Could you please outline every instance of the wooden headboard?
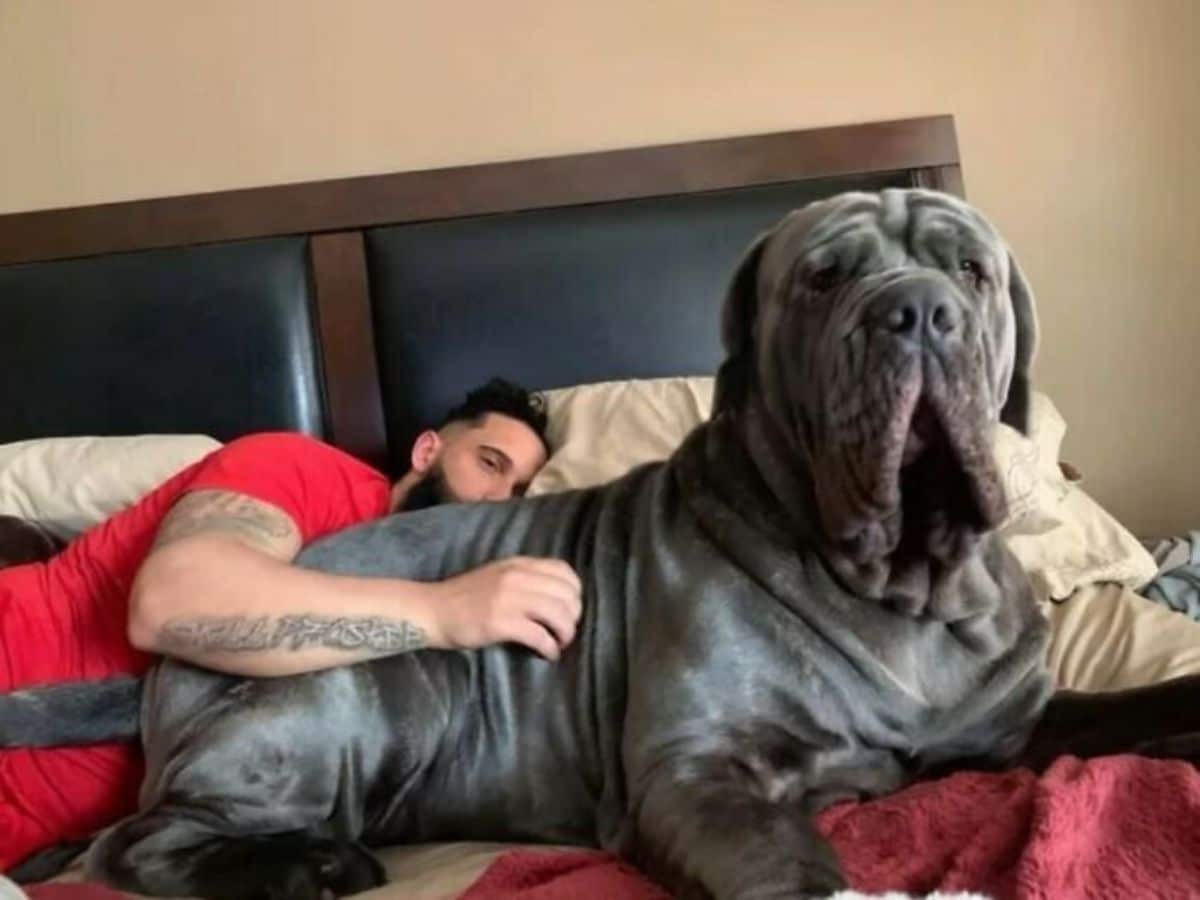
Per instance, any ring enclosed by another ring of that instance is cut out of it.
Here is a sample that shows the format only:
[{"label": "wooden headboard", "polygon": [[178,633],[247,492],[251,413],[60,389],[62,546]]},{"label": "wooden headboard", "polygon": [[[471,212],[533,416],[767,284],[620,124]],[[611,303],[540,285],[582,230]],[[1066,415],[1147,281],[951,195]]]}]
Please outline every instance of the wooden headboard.
[{"label": "wooden headboard", "polygon": [[[219,257],[202,256],[182,267],[175,255],[154,257],[146,251],[217,246],[255,248],[250,270],[263,279],[260,252],[278,260],[280,278],[297,278],[290,254],[299,253],[308,278],[296,302],[306,313],[266,314],[270,329],[287,337],[263,339],[264,353],[277,353],[284,380],[302,380],[278,425],[317,432],[345,450],[380,466],[389,462],[389,448],[410,433],[414,418],[444,398],[434,393],[411,406],[398,394],[423,392],[395,357],[412,352],[408,339],[429,343],[430,333],[404,334],[413,311],[382,291],[383,276],[396,279],[395,242],[408,240],[401,226],[611,204],[617,215],[589,224],[594,230],[653,209],[656,197],[675,203],[695,196],[741,197],[739,228],[750,227],[741,191],[799,185],[801,198],[877,182],[964,192],[952,117],[938,116],[406,173],[341,179],[0,216],[0,329],[0,350],[22,345],[26,367],[55,367],[66,351],[38,352],[53,330],[21,305],[65,304],[54,316],[73,319],[70,304],[88,302],[95,344],[107,341],[96,300],[60,296],[78,289],[82,296],[109,276],[90,264],[112,258],[157,259],[152,294],[172,282],[216,277],[215,295],[232,297],[229,316],[256,304],[257,287],[222,283]],[[123,348],[109,346],[107,355],[71,383],[39,382],[38,408],[62,410],[61,423],[51,415],[6,417],[3,411],[31,402],[16,385],[0,390],[0,442],[104,425],[68,414],[81,380],[102,379]],[[122,417],[119,429],[201,430],[209,420]],[[274,424],[267,402],[267,419],[220,420],[221,437]],[[129,366],[146,365],[136,384],[155,383],[168,362],[133,359]],[[203,391],[204,371],[191,371],[174,391]],[[254,334],[228,363],[253,365]],[[489,301],[482,295],[454,308],[460,318]],[[91,354],[93,339],[75,337],[69,351]],[[756,209],[769,210],[792,195],[755,199]],[[496,252],[495,230],[508,220],[488,217],[490,252]],[[504,297],[511,285],[489,282],[483,294]],[[119,409],[123,386],[102,395]],[[171,396],[130,401],[170,406]],[[309,327],[315,360],[305,361]],[[569,378],[571,369],[565,375],[537,375],[542,382]],[[562,228],[550,217],[531,227]],[[526,285],[533,269],[510,276]],[[204,319],[203,295],[191,313]],[[698,213],[677,209],[675,222]],[[138,319],[134,332],[156,327]],[[728,239],[743,245],[747,236],[737,232]],[[36,276],[39,287],[32,293],[24,286]]]}]

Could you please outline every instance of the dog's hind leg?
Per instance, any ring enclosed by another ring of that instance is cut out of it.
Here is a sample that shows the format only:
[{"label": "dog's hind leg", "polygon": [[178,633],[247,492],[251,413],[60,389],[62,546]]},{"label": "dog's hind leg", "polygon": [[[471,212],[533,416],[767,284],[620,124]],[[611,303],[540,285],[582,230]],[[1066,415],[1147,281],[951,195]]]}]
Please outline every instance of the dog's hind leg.
[{"label": "dog's hind leg", "polygon": [[[144,811],[101,834],[84,861],[87,874],[117,888],[140,894],[225,900],[317,900],[361,891],[384,883],[383,869],[357,842],[362,832],[363,748],[332,738],[302,740],[296,733],[296,717],[252,706],[241,708],[206,726],[204,742],[183,745],[162,767],[151,766],[144,792]],[[254,718],[259,729],[245,727]]]},{"label": "dog's hind leg", "polygon": [[[388,734],[375,701],[361,699],[363,672],[348,668],[297,679],[234,682],[213,679],[211,693],[203,691],[204,674],[179,671],[169,685],[150,680],[151,699],[163,702],[170,712],[147,717],[147,772],[142,793],[142,812],[104,833],[88,853],[84,871],[114,886],[137,893],[236,900],[277,897],[292,900],[353,893],[382,883],[382,869],[357,842],[363,832],[364,800],[382,759]],[[197,697],[208,702],[205,708],[192,708]]]},{"label": "dog's hind leg", "polygon": [[217,900],[322,900],[329,896],[344,896],[375,888],[387,880],[382,866],[358,843],[319,837],[313,829],[255,836],[233,836],[195,809],[166,807],[132,817],[105,833],[90,850],[87,866],[88,875],[125,890],[165,897],[196,897]]}]

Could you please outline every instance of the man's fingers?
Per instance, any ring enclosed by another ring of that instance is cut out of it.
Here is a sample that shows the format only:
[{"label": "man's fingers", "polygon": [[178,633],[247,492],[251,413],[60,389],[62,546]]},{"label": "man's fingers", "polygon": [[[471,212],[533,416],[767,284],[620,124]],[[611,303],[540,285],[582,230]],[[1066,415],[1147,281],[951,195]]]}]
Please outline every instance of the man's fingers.
[{"label": "man's fingers", "polygon": [[[578,620],[582,612],[581,587],[579,580],[570,567],[563,563],[562,568],[539,565],[533,566],[523,565],[512,570],[514,574],[510,587],[519,595],[544,595],[558,598],[565,606],[572,620]],[[531,560],[535,563],[558,563],[558,560]],[[570,574],[570,578],[564,577],[564,571]]]},{"label": "man's fingers", "polygon": [[525,614],[550,631],[560,648],[566,647],[575,637],[577,618],[560,597],[537,595],[529,598],[530,602]]},{"label": "man's fingers", "polygon": [[578,621],[582,611],[581,597],[578,590],[565,584],[560,580],[526,573],[519,584],[514,585],[514,595],[523,606],[529,600],[537,601],[538,598],[546,598],[554,600],[561,608],[563,612],[572,623]]},{"label": "man's fingers", "polygon": [[559,646],[548,630],[532,619],[525,618],[518,621],[512,628],[509,639],[527,647],[550,661],[557,661],[560,654]]},{"label": "man's fingers", "polygon": [[513,557],[506,561],[521,571],[559,579],[577,591],[581,590],[582,586],[579,576],[571,565],[562,560],[554,558],[524,557]]}]

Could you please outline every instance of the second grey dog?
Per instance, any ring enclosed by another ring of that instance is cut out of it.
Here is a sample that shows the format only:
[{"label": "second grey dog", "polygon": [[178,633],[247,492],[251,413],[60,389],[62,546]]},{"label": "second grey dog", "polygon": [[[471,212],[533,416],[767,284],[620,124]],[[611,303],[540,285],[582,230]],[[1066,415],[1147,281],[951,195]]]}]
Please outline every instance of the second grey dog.
[{"label": "second grey dog", "polygon": [[[363,890],[383,877],[367,846],[447,839],[501,839],[592,844],[623,854],[681,895],[727,899],[824,896],[845,884],[834,854],[813,828],[811,815],[836,799],[877,795],[959,760],[1011,761],[1023,750],[1052,690],[1042,662],[1045,628],[1021,568],[994,532],[1006,510],[990,447],[999,420],[1024,427],[1035,330],[1032,297],[1004,242],[977,212],[954,198],[924,190],[844,195],[794,212],[754,245],[734,278],[722,317],[727,359],[719,372],[714,414],[664,463],[644,467],[603,488],[505,503],[444,507],[372,523],[324,540],[301,554],[300,564],[333,572],[435,580],[514,553],[570,561],[584,580],[584,612],[575,641],[556,665],[509,646],[465,652],[421,651],[297,678],[252,681],[165,663],[150,676],[142,717],[148,769],[139,813],[105,833],[88,854],[89,873],[127,890],[171,896],[314,898]],[[1049,732],[1060,737],[1089,722],[1087,705],[1049,712]],[[1107,752],[1103,737],[1067,748]]]}]

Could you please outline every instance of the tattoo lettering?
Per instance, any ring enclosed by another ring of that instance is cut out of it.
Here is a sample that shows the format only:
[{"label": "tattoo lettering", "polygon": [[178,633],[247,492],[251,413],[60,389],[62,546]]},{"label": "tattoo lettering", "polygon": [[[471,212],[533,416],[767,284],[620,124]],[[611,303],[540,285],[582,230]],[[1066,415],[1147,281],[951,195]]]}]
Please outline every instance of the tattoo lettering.
[{"label": "tattoo lettering", "polygon": [[408,621],[371,617],[358,618],[309,615],[286,615],[278,617],[211,617],[167,622],[161,633],[167,646],[181,651],[192,650],[232,652],[258,652],[279,649],[294,651],[317,647],[351,651],[366,650],[379,655],[406,652],[426,646],[426,635],[422,629]]}]

